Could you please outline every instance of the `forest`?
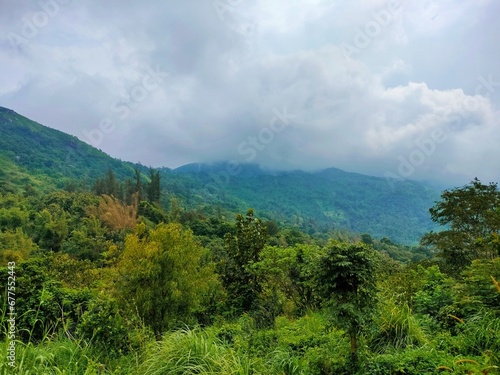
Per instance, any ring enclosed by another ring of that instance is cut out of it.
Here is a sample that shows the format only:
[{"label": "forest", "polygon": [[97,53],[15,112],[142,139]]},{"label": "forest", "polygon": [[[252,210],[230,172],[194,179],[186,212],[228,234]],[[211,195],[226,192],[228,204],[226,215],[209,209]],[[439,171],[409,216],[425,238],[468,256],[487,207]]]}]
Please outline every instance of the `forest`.
[{"label": "forest", "polygon": [[425,233],[416,247],[394,243],[391,239],[334,229],[308,233],[293,225],[285,225],[259,216],[259,212],[250,207],[234,216],[217,206],[210,211],[191,208],[173,196],[165,203],[159,170],[136,170],[122,179],[111,169],[95,179],[89,188],[75,183],[45,191],[30,186],[0,195],[0,276],[3,292],[0,297],[2,374],[317,374],[499,374],[500,359],[500,192],[496,183],[485,184],[476,179],[462,187],[444,190],[428,214],[439,229]]}]

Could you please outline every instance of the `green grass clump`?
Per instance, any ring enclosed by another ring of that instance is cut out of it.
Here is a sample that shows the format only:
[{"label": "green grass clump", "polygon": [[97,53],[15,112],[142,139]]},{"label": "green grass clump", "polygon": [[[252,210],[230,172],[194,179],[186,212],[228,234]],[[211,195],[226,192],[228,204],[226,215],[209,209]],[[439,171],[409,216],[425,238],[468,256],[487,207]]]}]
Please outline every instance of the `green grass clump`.
[{"label": "green grass clump", "polygon": [[142,364],[137,369],[136,374],[150,375],[213,374],[227,375],[232,374],[239,375],[254,374],[255,365],[252,360],[224,344],[221,340],[214,336],[198,329],[184,329],[164,335],[161,341],[153,342],[146,348],[145,357]]},{"label": "green grass clump", "polygon": [[371,342],[371,346],[373,351],[381,353],[391,350],[400,350],[409,347],[419,347],[429,342],[422,327],[417,318],[413,315],[411,310],[407,304],[398,305],[391,299],[384,301],[381,305],[380,312],[376,324],[377,330]]}]

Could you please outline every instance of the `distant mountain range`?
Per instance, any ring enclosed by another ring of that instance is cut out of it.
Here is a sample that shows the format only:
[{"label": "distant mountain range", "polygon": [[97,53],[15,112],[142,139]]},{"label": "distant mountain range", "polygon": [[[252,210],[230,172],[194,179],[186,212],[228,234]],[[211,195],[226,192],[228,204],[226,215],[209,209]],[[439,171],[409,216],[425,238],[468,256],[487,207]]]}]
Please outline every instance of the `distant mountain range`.
[{"label": "distant mountain range", "polygon": [[[376,237],[388,237],[395,241],[405,243],[415,243],[425,232],[436,228],[430,219],[428,210],[439,197],[439,192],[425,185],[411,181],[388,180],[381,178],[346,172],[335,168],[331,168],[316,172],[292,171],[287,172],[264,170],[257,165],[238,165],[239,169],[224,162],[211,164],[191,164],[177,168],[172,172],[188,175],[203,182],[204,190],[214,200],[222,201],[229,198],[236,198],[248,207],[252,207],[261,212],[269,213],[272,219],[278,222],[288,222],[303,228],[344,229],[360,233],[368,233]],[[193,192],[199,191],[199,185]]]},{"label": "distant mountain range", "polygon": [[[225,162],[189,164],[176,169],[161,168],[163,196],[162,201],[168,207],[170,197],[177,197],[186,208],[207,212],[216,207],[227,213],[244,212],[252,206],[258,215],[279,224],[296,226],[311,233],[318,230],[345,229],[360,233],[367,233],[378,238],[387,237],[394,241],[404,243],[416,243],[425,232],[435,228],[429,217],[428,210],[439,197],[440,192],[419,182],[392,180],[346,172],[335,168],[331,168],[316,172],[267,170],[253,164],[233,165]],[[104,175],[110,167],[119,179],[133,178],[135,168],[141,170],[147,180],[147,167],[115,159],[72,136],[39,124],[8,109],[0,107],[0,193],[22,191],[28,185],[40,191],[46,191],[63,187],[69,182],[86,182],[89,187],[95,179]]]}]

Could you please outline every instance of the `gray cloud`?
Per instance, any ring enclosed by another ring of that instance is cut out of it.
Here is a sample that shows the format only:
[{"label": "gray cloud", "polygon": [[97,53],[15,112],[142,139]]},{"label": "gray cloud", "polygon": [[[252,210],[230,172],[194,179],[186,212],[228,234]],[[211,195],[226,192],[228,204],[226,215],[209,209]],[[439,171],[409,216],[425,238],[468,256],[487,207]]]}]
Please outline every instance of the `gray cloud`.
[{"label": "gray cloud", "polygon": [[428,180],[448,184],[464,183],[476,176],[490,181],[500,181],[499,115],[500,93],[499,52],[496,39],[500,28],[495,18],[500,6],[492,1],[359,1],[355,3],[316,0],[291,3],[285,0],[185,1],[108,2],[55,0],[25,1],[0,0],[0,68],[4,73],[0,78],[0,104],[51,127],[70,133],[121,159],[152,165],[175,167],[188,162],[227,160],[259,162],[266,167],[316,169],[332,166],[374,175]]}]

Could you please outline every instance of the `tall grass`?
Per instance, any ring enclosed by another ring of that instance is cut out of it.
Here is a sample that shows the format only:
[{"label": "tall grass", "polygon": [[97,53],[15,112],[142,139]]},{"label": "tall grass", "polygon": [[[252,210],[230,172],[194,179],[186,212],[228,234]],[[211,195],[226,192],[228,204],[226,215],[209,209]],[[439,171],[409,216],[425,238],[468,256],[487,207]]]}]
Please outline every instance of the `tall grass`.
[{"label": "tall grass", "polygon": [[492,357],[492,361],[497,365],[500,365],[500,317],[492,311],[484,311],[473,316],[467,320],[460,340],[462,352],[473,355],[488,355]]},{"label": "tall grass", "polygon": [[14,340],[16,345],[15,368],[11,367],[6,360],[7,349],[10,342],[7,338],[5,309],[1,317],[1,332],[5,340],[0,342],[0,375],[15,374],[29,375],[40,374],[57,374],[80,375],[103,374],[126,374],[133,363],[133,356],[123,357],[116,360],[112,358],[105,352],[97,352],[94,346],[82,339],[76,339],[69,335],[65,329],[61,329],[58,333],[54,333],[55,325],[42,325],[44,329],[40,339],[33,340],[35,330],[42,323],[38,316],[38,311],[28,311],[24,314],[35,313],[32,329],[22,328],[17,331],[23,332],[25,337],[29,337],[27,343],[18,339]]},{"label": "tall grass", "polygon": [[[67,374],[84,375],[96,373],[103,366],[98,362],[94,362],[91,358],[89,348],[81,345],[77,342],[67,339],[61,340],[45,340],[37,345],[31,343],[25,344],[21,342],[16,342],[16,366],[14,369],[5,362],[0,363],[0,374]],[[6,353],[8,343],[3,341],[0,345],[0,352]]]},{"label": "tall grass", "polygon": [[[106,374],[141,375],[297,375],[350,374],[345,359],[349,351],[349,344],[342,331],[327,326],[327,321],[321,314],[314,313],[294,320],[283,317],[276,319],[275,329],[256,330],[250,318],[246,317],[205,328],[188,328],[166,333],[160,342],[150,338],[130,355],[113,358],[110,351],[105,351],[89,342],[72,338],[62,332],[58,335],[45,334],[41,342],[24,344],[17,341],[17,367],[14,371],[4,363],[0,363],[0,374],[35,374],[102,375]],[[488,370],[490,374],[498,373],[498,354],[500,350],[500,319],[492,311],[466,319],[458,336],[447,334],[439,338],[427,337],[419,322],[407,306],[397,306],[390,301],[384,304],[377,331],[371,343],[373,352],[366,351],[367,362],[361,373],[378,374],[400,373],[415,374],[432,374],[440,371],[458,373],[464,370]],[[7,342],[0,342],[0,353],[6,353]],[[444,337],[443,344],[437,344]]]},{"label": "tall grass", "polygon": [[247,356],[226,345],[215,336],[199,329],[185,329],[166,334],[160,342],[153,342],[146,348],[145,357],[135,373],[143,375],[185,375],[194,374],[243,375],[256,374],[256,363]]},{"label": "tall grass", "polygon": [[393,299],[388,299],[382,303],[380,313],[376,323],[378,328],[372,340],[371,344],[372,350],[379,353],[383,353],[389,349],[401,350],[410,347],[419,347],[429,342],[417,318],[413,315],[411,310],[406,303],[398,306]]}]

